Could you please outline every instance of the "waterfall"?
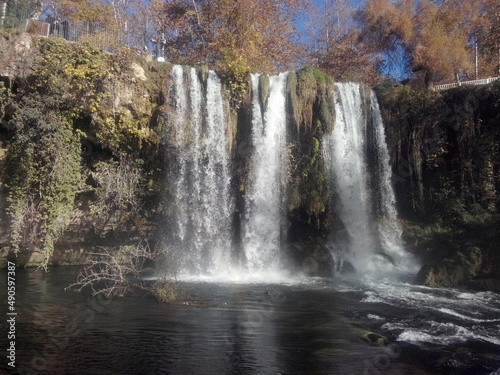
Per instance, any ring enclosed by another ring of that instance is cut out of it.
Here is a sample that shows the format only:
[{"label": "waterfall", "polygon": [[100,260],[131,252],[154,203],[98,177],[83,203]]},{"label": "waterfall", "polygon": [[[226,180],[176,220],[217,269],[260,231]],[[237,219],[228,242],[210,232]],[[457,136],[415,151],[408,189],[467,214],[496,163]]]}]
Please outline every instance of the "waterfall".
[{"label": "waterfall", "polygon": [[407,254],[406,254],[401,240],[402,234],[402,229],[399,224],[396,206],[396,200],[392,182],[392,173],[390,163],[390,158],[386,142],[385,131],[376,95],[372,92],[370,96],[370,106],[372,117],[374,140],[374,145],[377,156],[379,203],[379,214],[382,219],[378,221],[378,231],[382,244],[382,248],[397,261],[402,262],[406,261]]},{"label": "waterfall", "polygon": [[[323,141],[323,152],[327,174],[331,177],[330,187],[334,189],[337,201],[333,211],[337,213],[347,234],[347,243],[337,243],[337,248],[344,249],[341,256],[351,261],[360,272],[373,272],[387,269],[394,262],[399,268],[405,256],[401,240],[401,228],[398,224],[395,197],[391,181],[390,163],[381,116],[375,94],[371,91],[369,107],[361,85],[353,83],[336,83],[335,102],[336,121],[333,131],[325,135]],[[375,160],[371,160],[370,155],[374,155]],[[373,139],[369,139],[370,131]]]},{"label": "waterfall", "polygon": [[367,168],[365,156],[366,144],[366,118],[362,104],[362,98],[359,85],[353,83],[337,84],[338,94],[335,101],[335,107],[336,119],[333,131],[325,135],[324,144],[324,151],[325,162],[333,179],[333,183],[338,199],[338,207],[339,215],[351,240],[350,247],[351,255],[355,258],[369,252],[375,241],[374,234],[371,227],[370,216],[370,195],[368,189]]},{"label": "waterfall", "polygon": [[245,199],[245,220],[243,230],[243,246],[247,262],[248,269],[253,271],[270,270],[277,270],[279,266],[280,238],[282,209],[281,204],[281,175],[284,163],[282,159],[286,140],[286,127],[285,92],[286,72],[270,78],[269,96],[266,104],[259,101],[259,75],[255,74],[251,76],[252,86],[252,140],[254,151],[251,160],[250,184]]},{"label": "waterfall", "polygon": [[[169,221],[167,235],[169,258],[176,266],[176,273],[193,276],[207,276],[225,279],[268,279],[270,275],[281,277],[283,236],[284,188],[288,170],[286,128],[286,73],[269,77],[268,98],[262,98],[261,75],[251,74],[251,136],[252,152],[248,161],[248,174],[244,183],[243,215],[233,224],[235,213],[235,197],[232,182],[229,123],[223,98],[221,81],[212,70],[203,80],[194,68],[189,69],[176,65],[171,70],[169,98],[164,137],[166,146],[166,216]],[[400,265],[406,259],[401,240],[401,229],[398,224],[394,193],[391,183],[391,171],[383,124],[375,94],[354,83],[337,84],[334,92],[336,121],[332,131],[323,136],[323,155],[330,188],[334,190],[335,206],[331,210],[336,216],[335,248],[344,250],[339,256],[350,261],[360,271],[382,270],[392,263]],[[233,234],[233,227],[241,229],[241,236]],[[241,238],[241,243],[234,238]]]},{"label": "waterfall", "polygon": [[186,72],[181,66],[175,65],[171,72],[171,85],[169,94],[172,110],[167,136],[169,140],[170,148],[166,156],[167,163],[172,163],[168,167],[167,184],[170,188],[171,198],[169,204],[174,206],[168,208],[172,218],[171,251],[179,273],[214,275],[225,271],[231,262],[233,197],[230,190],[231,180],[229,140],[220,79],[213,71],[209,71],[205,90],[194,68]]}]

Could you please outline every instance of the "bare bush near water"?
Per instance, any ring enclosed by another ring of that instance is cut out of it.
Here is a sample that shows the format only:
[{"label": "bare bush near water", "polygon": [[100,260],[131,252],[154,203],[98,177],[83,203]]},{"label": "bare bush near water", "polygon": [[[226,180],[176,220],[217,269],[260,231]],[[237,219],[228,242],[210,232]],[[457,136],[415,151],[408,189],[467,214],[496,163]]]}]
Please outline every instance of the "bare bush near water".
[{"label": "bare bush near water", "polygon": [[101,161],[96,164],[94,173],[92,171],[92,176],[99,186],[96,190],[96,195],[97,199],[95,203],[92,207],[92,211],[100,215],[117,208],[128,208],[130,212],[137,213],[141,208],[141,203],[138,197],[141,187],[141,170],[137,163],[126,157],[122,157],[119,162],[108,161],[106,162]]},{"label": "bare bush near water", "polygon": [[[130,294],[136,291],[145,292],[152,295],[161,302],[173,302],[176,298],[176,282],[165,275],[159,276],[155,274],[155,266],[163,261],[164,252],[157,248],[151,249],[148,243],[140,243],[135,246],[124,246],[115,255],[107,249],[102,247],[95,252],[89,253],[88,264],[78,274],[76,282],[71,284],[67,289],[73,289],[79,292],[89,288],[93,296],[102,296],[109,298]],[[148,276],[156,276],[153,278],[147,279]]]}]

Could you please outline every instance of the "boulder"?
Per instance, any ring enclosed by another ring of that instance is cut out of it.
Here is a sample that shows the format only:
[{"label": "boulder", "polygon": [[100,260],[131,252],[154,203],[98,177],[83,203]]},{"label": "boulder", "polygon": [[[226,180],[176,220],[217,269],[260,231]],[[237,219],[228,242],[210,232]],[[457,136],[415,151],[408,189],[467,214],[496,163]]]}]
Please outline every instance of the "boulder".
[{"label": "boulder", "polygon": [[372,332],[368,331],[367,331],[360,332],[359,337],[362,340],[366,343],[372,346],[383,346],[388,344],[388,342],[387,338],[377,333]]},{"label": "boulder", "polygon": [[289,244],[286,249],[287,257],[291,265],[295,272],[299,272],[311,277],[333,277],[335,265],[334,259],[329,251],[317,241],[312,241],[308,242],[300,242]]},{"label": "boulder", "polygon": [[0,57],[0,76],[9,77],[24,78],[32,72],[31,68],[40,57],[37,49],[33,47],[33,40],[31,35],[27,33],[12,33],[0,35]]},{"label": "boulder", "polygon": [[451,257],[445,259],[438,263],[432,264],[427,264],[423,266],[416,276],[415,283],[421,285],[425,285],[433,287],[449,287],[464,286],[470,283],[473,278],[477,275],[481,268],[482,262],[482,257],[481,250],[477,247],[470,247],[466,249],[458,252]]}]

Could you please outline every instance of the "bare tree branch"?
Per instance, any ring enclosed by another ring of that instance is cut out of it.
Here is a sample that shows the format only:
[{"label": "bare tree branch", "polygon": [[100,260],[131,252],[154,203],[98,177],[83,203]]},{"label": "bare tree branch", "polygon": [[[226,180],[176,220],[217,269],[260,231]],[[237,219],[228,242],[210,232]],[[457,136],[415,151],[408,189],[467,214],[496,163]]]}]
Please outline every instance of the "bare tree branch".
[{"label": "bare tree branch", "polygon": [[102,295],[107,298],[129,294],[137,290],[143,291],[154,296],[159,300],[169,302],[175,299],[176,291],[175,281],[170,280],[164,277],[159,277],[153,280],[146,280],[145,277],[154,274],[156,265],[163,259],[164,252],[157,249],[151,250],[148,243],[140,243],[133,247],[124,248],[124,253],[120,255],[125,259],[121,261],[106,248],[99,248],[99,251],[88,254],[88,263],[78,274],[76,282],[67,287],[66,289],[73,289],[81,293],[84,289],[90,288],[93,296]]}]

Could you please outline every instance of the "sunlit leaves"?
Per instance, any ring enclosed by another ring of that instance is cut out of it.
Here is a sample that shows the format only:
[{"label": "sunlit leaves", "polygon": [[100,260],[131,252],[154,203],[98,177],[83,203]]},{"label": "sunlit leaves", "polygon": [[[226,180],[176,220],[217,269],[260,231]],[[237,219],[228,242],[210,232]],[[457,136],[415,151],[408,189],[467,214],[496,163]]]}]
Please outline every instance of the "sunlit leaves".
[{"label": "sunlit leaves", "polygon": [[260,0],[233,1],[225,0],[203,0],[199,1],[174,0],[166,2],[156,1],[155,6],[159,13],[160,33],[165,45],[167,57],[172,62],[184,64],[206,64],[219,70],[230,79],[232,86],[244,86],[244,79],[249,72],[271,72],[291,66],[298,56],[298,45],[293,41],[295,30],[291,20],[299,9],[299,2],[295,0],[280,1]]},{"label": "sunlit leaves", "polygon": [[459,74],[468,74],[473,70],[471,41],[481,16],[484,12],[484,1],[478,0],[464,1],[452,0],[439,2],[428,0],[420,0],[416,2],[409,0],[392,1],[386,0],[368,0],[364,9],[360,12],[359,19],[363,23],[364,37],[373,43],[374,51],[383,52],[389,56],[401,46],[409,58],[412,70],[425,72],[427,84],[430,80],[448,80],[453,79]]},{"label": "sunlit leaves", "polygon": [[101,29],[110,30],[116,30],[118,26],[114,14],[112,6],[108,3],[98,0],[55,0],[54,2],[56,7],[62,14],[64,16],[74,22],[91,22]]}]

